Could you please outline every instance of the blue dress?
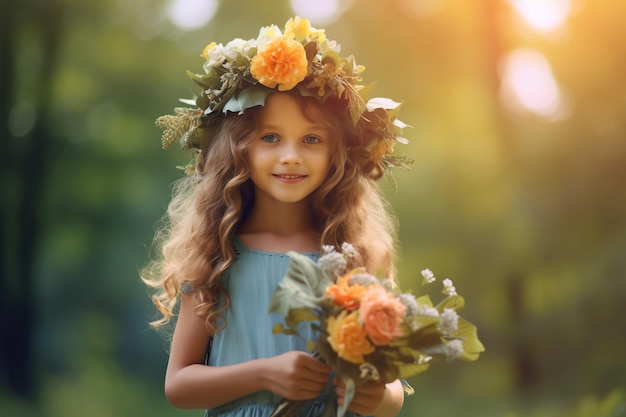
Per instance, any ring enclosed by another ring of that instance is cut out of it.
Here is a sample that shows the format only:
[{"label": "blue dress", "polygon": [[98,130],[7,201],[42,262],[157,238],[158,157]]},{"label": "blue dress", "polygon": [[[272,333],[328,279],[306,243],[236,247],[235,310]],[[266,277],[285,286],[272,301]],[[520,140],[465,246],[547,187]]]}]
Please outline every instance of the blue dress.
[{"label": "blue dress", "polygon": [[[268,313],[271,296],[283,277],[288,267],[289,258],[287,254],[270,252],[249,248],[239,238],[233,241],[237,259],[222,276],[223,284],[231,299],[230,307],[223,313],[227,323],[226,329],[217,332],[214,336],[208,364],[212,366],[226,366],[256,359],[274,356],[290,351],[297,350],[306,351],[306,342],[299,337],[272,333],[275,324],[284,322],[282,315]],[[261,391],[206,411],[205,416],[212,417],[269,417],[281,398],[268,391]],[[325,391],[316,399],[310,401],[298,412],[297,417],[336,416],[336,397],[330,379]],[[311,252],[303,254],[314,260],[318,259],[318,253]],[[347,417],[356,416],[356,413],[346,412]],[[311,333],[307,338],[313,338]]]}]

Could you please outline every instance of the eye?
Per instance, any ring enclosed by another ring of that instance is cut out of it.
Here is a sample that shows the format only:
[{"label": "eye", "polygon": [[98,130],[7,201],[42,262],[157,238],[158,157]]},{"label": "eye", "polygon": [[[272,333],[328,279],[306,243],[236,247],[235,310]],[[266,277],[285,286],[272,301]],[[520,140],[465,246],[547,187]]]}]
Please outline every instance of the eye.
[{"label": "eye", "polygon": [[309,144],[313,144],[321,142],[321,140],[319,137],[313,136],[307,136],[304,140],[305,143]]},{"label": "eye", "polygon": [[278,138],[276,135],[272,134],[269,134],[262,136],[261,139],[262,140],[269,143],[273,143],[278,142]]}]

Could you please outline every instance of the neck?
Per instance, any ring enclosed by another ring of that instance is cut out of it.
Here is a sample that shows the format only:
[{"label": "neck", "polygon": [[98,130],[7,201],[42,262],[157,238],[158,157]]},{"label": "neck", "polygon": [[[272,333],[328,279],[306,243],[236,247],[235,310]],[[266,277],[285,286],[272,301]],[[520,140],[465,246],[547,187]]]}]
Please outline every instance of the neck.
[{"label": "neck", "polygon": [[292,250],[302,252],[315,251],[319,250],[319,236],[312,226],[307,202],[270,204],[257,200],[249,214],[239,227],[237,234],[247,246],[258,249],[277,252],[286,252]]}]

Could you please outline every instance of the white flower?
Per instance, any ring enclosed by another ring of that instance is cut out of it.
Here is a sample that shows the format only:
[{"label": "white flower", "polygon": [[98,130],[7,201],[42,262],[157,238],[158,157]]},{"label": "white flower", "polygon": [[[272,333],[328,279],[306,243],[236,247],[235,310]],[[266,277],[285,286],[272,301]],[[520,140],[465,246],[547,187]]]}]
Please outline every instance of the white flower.
[{"label": "white flower", "polygon": [[335,252],[331,252],[326,254],[319,258],[318,263],[319,267],[323,270],[327,272],[331,277],[344,273],[347,265],[347,263],[343,255],[339,253]]},{"label": "white flower", "polygon": [[335,252],[335,247],[331,245],[323,245],[322,248],[322,255],[325,255],[330,253]]},{"label": "white flower", "polygon": [[358,284],[366,287],[370,285],[379,284],[379,280],[375,277],[373,275],[367,274],[355,274],[349,281],[350,286],[351,285]]},{"label": "white flower", "polygon": [[459,317],[457,313],[454,309],[448,308],[444,308],[444,310],[440,316],[441,320],[439,324],[439,328],[441,332],[445,335],[449,335],[450,334],[458,329],[458,321]]},{"label": "white flower", "polygon": [[247,41],[239,38],[236,38],[228,43],[224,48],[228,51],[227,54],[229,60],[235,60],[238,53],[245,56],[250,57],[250,50],[256,46],[256,40],[252,39],[248,40]]},{"label": "white flower", "polygon": [[345,257],[349,259],[350,258],[354,258],[352,257],[356,256],[356,251],[352,245],[348,243],[344,242],[342,245],[342,252]]},{"label": "white flower", "polygon": [[432,356],[428,356],[420,355],[418,360],[418,364],[424,364],[428,363],[432,360]]},{"label": "white flower", "polygon": [[366,362],[359,366],[359,369],[361,373],[360,376],[361,380],[366,378],[372,380],[377,381],[381,378],[380,377],[379,373],[376,367],[370,363]]},{"label": "white flower", "polygon": [[256,44],[258,48],[258,52],[262,52],[270,41],[275,38],[282,36],[281,30],[274,23],[273,25],[260,28],[259,36],[257,37]]},{"label": "white flower", "polygon": [[436,278],[435,277],[433,273],[430,269],[425,269],[421,271],[421,275],[422,275],[424,279],[423,282],[425,284],[434,282]]},{"label": "white flower", "polygon": [[443,280],[444,289],[442,293],[451,296],[455,296],[457,295],[456,290],[453,284],[452,280],[451,280],[447,278]]},{"label": "white flower", "polygon": [[446,359],[449,361],[454,360],[460,357],[463,353],[463,348],[461,340],[455,339],[457,340],[452,340],[446,343]]},{"label": "white flower", "polygon": [[397,295],[398,300],[404,304],[406,308],[406,317],[412,317],[418,314],[419,309],[418,308],[418,304],[416,298],[413,294],[405,293]]},{"label": "white flower", "polygon": [[341,45],[339,44],[334,40],[323,39],[325,40],[321,42],[319,42],[320,50],[322,54],[329,51],[333,51],[337,53],[338,55],[341,51]]},{"label": "white flower", "polygon": [[437,309],[433,307],[426,305],[419,305],[418,311],[418,315],[420,315],[426,317],[439,317],[439,313]]},{"label": "white flower", "polygon": [[395,287],[395,284],[393,280],[386,278],[382,279],[381,278],[380,282],[382,286],[385,290],[390,291]]},{"label": "white flower", "polygon": [[204,65],[205,72],[209,72],[210,68],[220,67],[226,59],[226,55],[224,50],[224,46],[220,43],[213,46],[208,52],[208,57],[207,61]]}]

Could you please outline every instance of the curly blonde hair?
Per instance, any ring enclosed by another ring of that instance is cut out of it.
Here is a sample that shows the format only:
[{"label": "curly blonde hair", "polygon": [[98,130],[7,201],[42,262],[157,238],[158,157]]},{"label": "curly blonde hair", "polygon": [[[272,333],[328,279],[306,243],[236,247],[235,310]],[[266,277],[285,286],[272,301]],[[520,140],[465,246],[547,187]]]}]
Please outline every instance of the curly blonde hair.
[{"label": "curly blonde hair", "polygon": [[[182,284],[190,285],[197,300],[196,314],[204,319],[208,330],[212,335],[219,329],[216,323],[223,320],[222,312],[228,308],[230,299],[221,282],[221,275],[236,261],[232,241],[240,223],[247,217],[254,199],[254,187],[249,178],[249,168],[246,151],[262,107],[254,107],[240,115],[233,113],[221,114],[209,123],[216,128],[197,162],[195,175],[180,179],[175,185],[172,198],[162,225],[155,237],[155,247],[160,253],[142,272],[142,280],[157,291],[151,298],[162,316],[150,324],[155,327],[166,325],[175,315]],[[330,245],[340,248],[343,242],[351,243],[358,253],[352,266],[362,266],[391,278],[395,275],[395,220],[380,193],[376,181],[381,173],[373,166],[367,172],[359,161],[367,145],[367,139],[354,129],[343,102],[328,100],[322,105],[316,99],[289,92],[298,98],[306,113],[306,106],[319,106],[337,133],[333,139],[331,166],[323,184],[309,196],[313,222],[312,226],[319,236],[319,246]]]}]

